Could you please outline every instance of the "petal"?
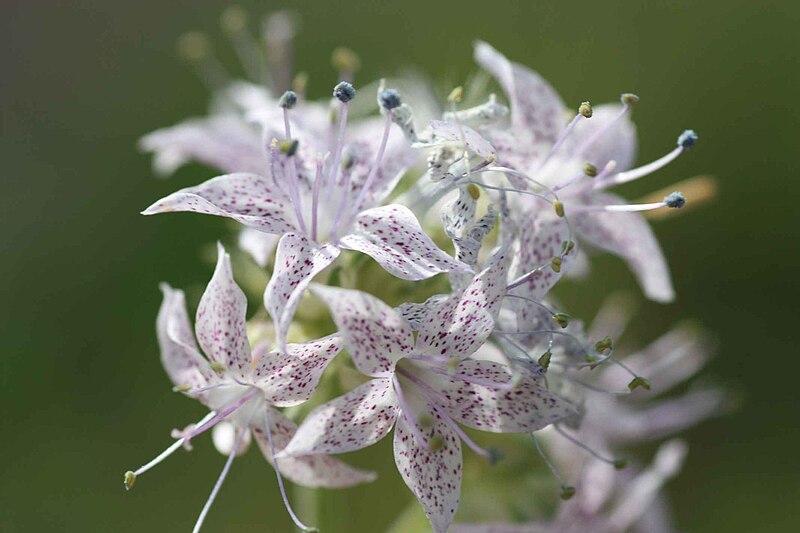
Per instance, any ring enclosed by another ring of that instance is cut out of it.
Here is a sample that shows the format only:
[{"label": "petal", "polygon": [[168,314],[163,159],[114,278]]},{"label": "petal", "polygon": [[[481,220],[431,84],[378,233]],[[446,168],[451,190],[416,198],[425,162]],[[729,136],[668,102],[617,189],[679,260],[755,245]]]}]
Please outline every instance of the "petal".
[{"label": "petal", "polygon": [[[313,488],[341,488],[372,481],[377,478],[376,473],[355,468],[326,455],[313,455],[298,457],[279,457],[278,466],[282,475],[293,482],[300,485]],[[271,426],[272,438],[276,451],[282,450],[295,434],[298,427],[288,418],[280,412],[268,406]],[[275,465],[270,449],[268,438],[264,432],[265,420],[251,422],[251,428],[260,449],[268,462]]]},{"label": "petal", "polygon": [[394,425],[398,411],[397,398],[392,388],[390,379],[372,379],[346,394],[316,408],[307,416],[291,440],[279,456],[298,456],[325,453],[343,453],[371,446],[386,436]]},{"label": "petal", "polygon": [[504,90],[511,104],[512,120],[514,128],[523,128],[533,136],[534,142],[548,141],[553,142],[557,139],[561,131],[565,126],[564,113],[565,107],[559,96],[547,82],[534,72],[523,66],[511,62],[495,49],[486,43],[478,41],[475,45],[474,57],[477,63],[494,77]]},{"label": "petal", "polygon": [[437,246],[424,232],[414,214],[404,206],[395,204],[363,211],[357,215],[352,233],[341,238],[341,245],[346,248],[362,252],[372,257],[388,272],[400,278],[410,280],[419,280],[428,278],[439,273],[455,270],[469,270],[469,267],[451,257]]},{"label": "petal", "polygon": [[163,299],[156,321],[156,330],[161,356],[162,363],[170,379],[175,386],[182,387],[188,386],[194,389],[205,386],[211,377],[211,373],[208,363],[199,352],[189,320],[183,291],[171,288],[168,284],[162,283],[160,287],[163,294]]},{"label": "petal", "polygon": [[449,298],[445,295],[433,295],[424,302],[420,303],[408,302],[402,304],[395,309],[409,325],[413,331],[418,331],[422,324],[431,313],[433,313],[432,309],[445,303]]},{"label": "petal", "polygon": [[240,378],[244,378],[249,373],[251,361],[249,343],[246,331],[246,314],[247,300],[245,295],[234,281],[231,270],[230,257],[218,242],[218,260],[214,274],[199,304],[196,317],[196,330],[199,343],[210,360],[220,363]]},{"label": "petal", "polygon": [[430,413],[433,423],[431,427],[426,428],[418,427],[419,432],[430,442],[432,438],[441,439],[442,445],[435,451],[427,444],[420,444],[414,436],[404,416],[399,418],[394,437],[394,455],[398,470],[406,484],[419,501],[435,533],[444,533],[448,530],[459,504],[462,469],[461,442],[454,430],[434,411]]},{"label": "petal", "polygon": [[439,120],[434,120],[429,124],[434,135],[447,140],[460,142],[464,141],[470,151],[485,159],[496,153],[494,147],[475,130],[467,126]]},{"label": "petal", "polygon": [[413,346],[413,336],[410,329],[400,314],[379,299],[361,291],[328,287],[316,285],[313,290],[329,308],[331,315],[357,368],[363,373],[370,376],[377,376],[392,371],[396,361],[410,353]]},{"label": "petal", "polygon": [[[520,216],[518,239],[514,247],[516,252],[510,269],[516,278],[535,270],[537,271],[523,284],[513,289],[514,293],[539,301],[543,299],[564,273],[568,271],[575,256],[574,251],[562,257],[564,243],[572,239],[566,220],[541,211],[524,211]],[[550,265],[551,259],[560,257],[562,262],[560,272],[554,271]]]},{"label": "petal", "polygon": [[309,399],[316,390],[323,372],[330,361],[338,354],[342,347],[341,338],[336,334],[315,341],[301,344],[288,344],[286,352],[270,351],[255,349],[253,355],[255,367],[253,374],[253,383],[265,392],[267,400],[270,404],[281,407],[296,405]]},{"label": "petal", "polygon": [[505,251],[500,251],[494,255],[485,269],[475,277],[462,293],[453,297],[445,304],[432,307],[431,313],[420,325],[415,348],[419,353],[464,358],[475,352],[484,342],[493,330],[506,288]]},{"label": "petal", "polygon": [[274,271],[265,291],[264,300],[266,308],[273,320],[276,330],[276,336],[280,344],[285,343],[287,333],[296,309],[305,290],[313,277],[334,261],[339,256],[339,249],[329,244],[319,245],[298,234],[290,233],[281,237],[276,254]]},{"label": "petal", "polygon": [[154,165],[160,174],[171,174],[186,162],[195,161],[225,172],[263,172],[267,164],[259,133],[242,119],[236,116],[212,116],[207,118],[193,119],[182,122],[174,126],[157,130],[143,137],[140,142],[140,148],[145,151],[154,153]]},{"label": "petal", "polygon": [[[572,214],[570,219],[579,238],[595,246],[619,256],[626,261],[636,276],[647,297],[656,301],[666,303],[674,300],[674,291],[665,257],[655,236],[645,219],[640,213],[581,212]],[[620,197],[606,193],[593,193],[591,197],[583,198],[582,202],[592,205],[603,205],[625,203]]]},{"label": "petal", "polygon": [[589,162],[599,169],[603,168],[610,160],[614,160],[616,164],[615,171],[620,172],[628,169],[635,163],[637,148],[637,139],[635,126],[628,115],[618,120],[601,136],[585,149],[578,151],[596,132],[603,128],[618,115],[622,108],[620,104],[605,104],[593,108],[593,115],[590,120],[580,120],[566,140],[564,150],[575,158]]},{"label": "petal", "polygon": [[295,218],[289,200],[269,179],[254,174],[236,173],[216,177],[197,186],[185,188],[161,199],[141,213],[149,215],[167,212],[194,212],[231,218],[245,225],[267,233],[282,233],[295,231]]},{"label": "petal", "polygon": [[577,410],[572,405],[546,389],[542,379],[534,375],[526,375],[510,390],[492,388],[469,381],[491,382],[501,385],[511,383],[513,379],[512,373],[507,366],[489,361],[476,361],[471,360],[460,363],[452,380],[452,389],[445,395],[451,400],[449,411],[453,418],[470,427],[481,430],[499,433],[524,433],[538,430],[554,422],[575,414]]},{"label": "petal", "polygon": [[262,267],[266,267],[275,248],[279,239],[279,235],[265,233],[249,227],[244,227],[239,235],[238,244],[241,249],[251,255],[257,264]]}]

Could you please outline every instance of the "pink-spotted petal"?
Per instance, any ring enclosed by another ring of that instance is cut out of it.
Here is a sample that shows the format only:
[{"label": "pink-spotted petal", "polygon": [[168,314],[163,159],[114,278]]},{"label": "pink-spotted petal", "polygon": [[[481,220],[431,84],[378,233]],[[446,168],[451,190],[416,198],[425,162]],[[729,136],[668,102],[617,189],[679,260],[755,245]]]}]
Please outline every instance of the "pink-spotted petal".
[{"label": "pink-spotted petal", "polygon": [[167,175],[172,173],[186,163],[195,161],[224,172],[248,172],[259,173],[264,171],[268,164],[258,131],[239,117],[233,116],[214,116],[206,118],[188,120],[174,126],[157,130],[143,137],[139,143],[141,150],[154,153],[154,165],[158,173]]},{"label": "pink-spotted petal", "polygon": [[363,373],[370,376],[385,375],[393,370],[395,362],[411,352],[413,345],[413,335],[408,325],[400,314],[382,301],[364,292],[353,290],[314,285],[313,290],[330,309],[330,313],[357,368]]},{"label": "pink-spotted petal", "polygon": [[467,149],[484,158],[494,155],[496,151],[489,141],[485,139],[475,130],[465,125],[459,125],[452,122],[448,122],[439,120],[433,120],[430,124],[431,130],[435,136],[447,140],[461,142],[462,140],[466,143]]},{"label": "pink-spotted petal", "polygon": [[[639,213],[580,212],[572,214],[570,219],[579,238],[592,245],[619,256],[626,261],[636,276],[647,297],[655,301],[667,303],[674,299],[674,291],[665,257],[655,236],[644,217]],[[604,205],[626,203],[621,197],[607,193],[593,193],[593,195],[582,198],[580,202],[592,205]]]},{"label": "pink-spotted petal", "polygon": [[270,404],[281,407],[296,405],[309,399],[317,388],[323,372],[328,364],[341,350],[341,338],[336,334],[315,341],[301,344],[287,344],[286,352],[269,351],[262,345],[256,347],[253,352],[254,368],[252,379],[254,384],[264,391],[267,400]]},{"label": "pink-spotted petal", "polygon": [[211,376],[209,365],[199,352],[194,336],[186,308],[184,292],[173,288],[164,282],[160,286],[163,295],[163,299],[156,321],[156,331],[164,369],[175,386],[182,387],[200,388],[206,385]]},{"label": "pink-spotted petal", "polygon": [[394,425],[399,409],[396,395],[392,388],[391,379],[371,379],[350,392],[314,409],[305,419],[290,442],[282,451],[279,457],[348,452],[371,446],[386,436]]},{"label": "pink-spotted petal", "polygon": [[[406,484],[419,501],[435,533],[445,533],[451,524],[459,503],[462,468],[461,443],[458,434],[434,411],[430,413],[433,423],[430,427],[424,428],[419,425],[415,433],[411,430],[405,417],[399,417],[394,437],[394,454],[397,468]],[[418,443],[416,432],[426,439],[425,443]]]},{"label": "pink-spotted petal", "polygon": [[572,132],[565,142],[564,151],[581,161],[588,161],[599,169],[603,168],[610,160],[614,160],[616,164],[615,171],[620,172],[628,169],[635,163],[637,148],[637,139],[635,126],[628,116],[619,119],[599,137],[586,147],[585,143],[598,131],[603,128],[618,115],[621,110],[621,104],[605,104],[593,107],[593,114],[590,120],[579,120]]},{"label": "pink-spotted petal", "polygon": [[[561,277],[569,270],[575,255],[575,250],[561,258],[564,243],[570,240],[570,230],[565,220],[547,212],[524,211],[520,216],[518,241],[515,245],[515,254],[511,269],[515,278],[536,270],[525,283],[515,288],[513,292],[538,301],[542,300]],[[557,257],[561,259],[561,269],[557,273],[551,266],[551,260]]]},{"label": "pink-spotted petal", "polygon": [[265,291],[264,298],[265,305],[275,325],[277,338],[280,344],[285,343],[287,333],[295,311],[305,290],[313,277],[333,262],[339,256],[339,249],[329,244],[319,245],[300,235],[290,232],[281,238],[276,253],[274,271]]},{"label": "pink-spotted petal", "polygon": [[[312,488],[342,488],[373,481],[377,478],[376,473],[355,468],[329,456],[322,454],[297,457],[279,457],[278,466],[282,475],[296,484]],[[297,425],[280,412],[268,406],[270,418],[272,437],[276,452],[280,452],[297,432]],[[268,462],[274,466],[274,460],[271,453],[268,439],[264,432],[265,424],[265,418],[256,413],[253,418],[261,418],[260,422],[255,419],[251,424],[251,429],[262,453]]]},{"label": "pink-spotted petal", "polygon": [[250,371],[251,358],[250,347],[246,331],[246,316],[247,298],[233,279],[230,257],[222,246],[218,243],[218,260],[214,274],[199,304],[196,317],[196,332],[200,345],[210,360],[223,365],[236,376],[243,379]]},{"label": "pink-spotted petal", "polygon": [[341,245],[346,248],[362,252],[372,257],[390,274],[406,280],[422,280],[442,272],[470,270],[468,266],[454,259],[438,247],[422,229],[414,214],[404,206],[393,204],[363,211],[357,216],[351,233],[341,238]]},{"label": "pink-spotted petal", "polygon": [[505,252],[501,250],[491,258],[486,268],[473,279],[462,293],[455,295],[446,303],[431,307],[431,314],[421,322],[414,350],[423,354],[465,358],[475,352],[485,341],[493,330],[506,288]]},{"label": "pink-spotted petal", "polygon": [[[461,363],[452,379],[451,386],[445,395],[450,399],[449,412],[453,418],[470,427],[480,430],[498,433],[524,433],[538,430],[554,422],[576,414],[576,410],[573,405],[547,390],[541,378],[533,374],[524,375],[510,390],[502,386],[512,383],[512,373],[506,365],[488,361],[467,360]],[[495,383],[497,387],[489,386],[488,383]]]},{"label": "pink-spotted petal", "polygon": [[199,185],[180,190],[158,201],[141,213],[150,215],[168,212],[192,212],[227,217],[264,232],[277,234],[295,231],[296,219],[288,198],[268,179],[255,174],[235,173],[216,177]]},{"label": "pink-spotted petal", "polygon": [[522,129],[532,136],[535,143],[546,141],[553,142],[557,139],[562,129],[566,126],[563,101],[548,83],[536,73],[526,67],[511,62],[499,52],[486,43],[478,41],[475,45],[474,57],[477,63],[494,77],[504,90],[511,104],[512,123],[515,128]]}]

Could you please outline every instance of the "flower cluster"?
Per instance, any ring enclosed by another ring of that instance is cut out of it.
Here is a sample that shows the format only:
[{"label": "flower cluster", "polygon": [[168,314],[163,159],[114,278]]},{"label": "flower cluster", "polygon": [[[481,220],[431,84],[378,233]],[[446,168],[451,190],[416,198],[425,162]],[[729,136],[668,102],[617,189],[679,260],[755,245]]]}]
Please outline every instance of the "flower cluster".
[{"label": "flower cluster", "polygon": [[[556,92],[534,72],[512,62],[484,42],[475,44],[475,60],[499,85],[507,102],[491,93],[483,101],[459,88],[450,93],[445,110],[415,112],[398,89],[379,82],[372,102],[352,84],[359,58],[343,48],[333,54],[341,75],[328,100],[314,103],[305,96],[307,76],[297,75],[289,91],[292,26],[286,13],[275,15],[266,23],[268,59],[246,47],[251,40],[242,11],[227,10],[222,21],[254,82],[227,80],[201,35],[187,35],[181,46],[215,87],[216,103],[212,114],[148,134],[141,146],[154,154],[156,169],[168,173],[193,160],[225,173],[157,200],[142,213],[192,212],[228,218],[242,225],[237,245],[271,274],[262,296],[270,327],[258,312],[248,323],[245,294],[234,280],[231,257],[219,243],[216,270],[198,306],[193,328],[182,292],[165,284],[156,326],[162,362],[177,392],[202,402],[210,411],[205,418],[173,433],[174,443],[153,461],[124,475],[127,489],[142,474],[210,428],[216,447],[229,458],[194,529],[198,531],[233,461],[254,440],[275,471],[286,507],[297,527],[310,531],[289,506],[282,477],[307,487],[345,487],[374,480],[375,475],[340,462],[331,456],[371,446],[394,430],[394,461],[436,533],[448,531],[459,506],[463,445],[493,464],[502,458],[500,450],[483,448],[464,429],[517,434],[541,434],[560,462],[569,464],[574,445],[588,450],[601,464],[624,465],[606,457],[619,441],[655,438],[716,412],[720,399],[716,391],[650,408],[664,412],[630,411],[610,389],[663,389],[691,374],[680,367],[695,355],[675,356],[671,343],[660,354],[616,359],[612,339],[614,324],[588,330],[556,306],[550,292],[564,275],[586,271],[588,250],[605,250],[625,259],[650,299],[669,302],[674,293],[662,251],[640,210],[684,207],[685,197],[678,191],[653,204],[629,204],[606,189],[654,172],[694,145],[698,136],[689,129],[678,137],[677,147],[657,161],[633,169],[637,141],[629,113],[639,97],[625,93],[620,104],[596,106],[583,101],[572,118]],[[310,400],[322,381],[352,363],[353,390],[316,406],[296,425],[299,411],[280,411]],[[629,481],[674,470],[678,452],[667,450],[656,466]],[[600,530],[585,513],[568,524]],[[423,95],[418,108],[435,108],[433,96]],[[577,489],[562,483],[562,498],[569,499]],[[550,530],[566,531],[561,513]],[[569,473],[583,480],[580,468]]]}]

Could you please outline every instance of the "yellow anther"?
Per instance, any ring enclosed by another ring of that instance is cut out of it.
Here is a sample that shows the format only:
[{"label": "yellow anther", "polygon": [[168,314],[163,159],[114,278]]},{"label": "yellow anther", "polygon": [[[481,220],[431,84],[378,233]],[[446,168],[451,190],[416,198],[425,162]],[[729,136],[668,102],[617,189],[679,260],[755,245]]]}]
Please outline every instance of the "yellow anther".
[{"label": "yellow anther", "polygon": [[124,483],[126,490],[130,490],[133,486],[136,480],[136,474],[132,471],[127,471],[124,475]]},{"label": "yellow anther", "polygon": [[561,201],[557,200],[555,200],[552,205],[558,217],[564,217],[565,215],[564,205]]},{"label": "yellow anther", "polygon": [[480,189],[477,185],[473,184],[469,184],[467,187],[467,191],[472,198],[474,200],[478,200],[480,197]]},{"label": "yellow anther", "polygon": [[448,101],[458,103],[462,101],[464,93],[463,87],[459,86],[452,90],[448,96]]}]

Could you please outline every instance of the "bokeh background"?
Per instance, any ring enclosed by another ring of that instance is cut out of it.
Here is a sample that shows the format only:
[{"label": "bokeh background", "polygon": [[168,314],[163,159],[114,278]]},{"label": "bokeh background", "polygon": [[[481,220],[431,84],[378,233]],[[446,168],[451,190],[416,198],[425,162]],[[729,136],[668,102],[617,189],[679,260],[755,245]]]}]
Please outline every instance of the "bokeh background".
[{"label": "bokeh background", "polygon": [[[201,407],[172,393],[158,361],[153,325],[160,298],[156,283],[165,280],[182,287],[202,287],[212,270],[204,251],[211,240],[231,237],[230,228],[213,217],[140,217],[137,212],[165,193],[212,176],[212,170],[189,166],[168,182],[154,179],[149,158],[136,150],[137,139],[147,131],[205,112],[209,96],[194,74],[175,54],[175,39],[186,30],[205,29],[225,49],[217,18],[226,3],[194,0],[153,1],[81,0],[70,1],[4,0],[0,6],[2,140],[0,154],[0,524],[1,531],[187,531],[193,523],[224,461],[207,439],[199,439],[192,454],[179,453],[125,493],[121,473],[155,455],[167,442],[169,430],[199,417]],[[800,287],[798,136],[800,80],[800,2],[765,0],[662,1],[456,2],[351,0],[347,2],[299,1],[290,6],[302,16],[297,62],[311,74],[311,95],[323,96],[336,80],[328,59],[334,46],[349,45],[362,55],[362,82],[415,64],[446,90],[475,72],[470,43],[480,37],[548,78],[568,102],[615,100],[622,91],[643,96],[634,116],[640,132],[640,163],[662,155],[686,126],[701,134],[699,146],[665,170],[624,190],[631,199],[695,174],[713,174],[720,182],[715,202],[655,225],[670,260],[679,298],[672,306],[642,303],[633,325],[635,339],[649,340],[686,316],[700,321],[719,341],[717,356],[704,374],[731,387],[741,403],[738,411],[689,431],[690,456],[683,474],[668,486],[679,528],[694,532],[774,532],[800,529],[800,430],[797,388],[800,359],[797,352]],[[339,493],[325,492],[315,503],[299,493],[300,507],[315,508],[324,533],[384,531],[408,506],[412,498],[392,466],[388,441],[352,460],[384,474],[375,484]],[[279,501],[273,473],[254,450],[234,464],[234,470],[207,521],[206,531],[291,531]],[[561,289],[575,314],[591,316],[605,290],[637,290],[620,261],[597,260],[593,281]],[[286,7],[288,2],[241,2],[255,15]]]}]

